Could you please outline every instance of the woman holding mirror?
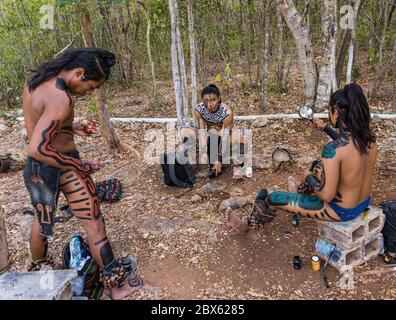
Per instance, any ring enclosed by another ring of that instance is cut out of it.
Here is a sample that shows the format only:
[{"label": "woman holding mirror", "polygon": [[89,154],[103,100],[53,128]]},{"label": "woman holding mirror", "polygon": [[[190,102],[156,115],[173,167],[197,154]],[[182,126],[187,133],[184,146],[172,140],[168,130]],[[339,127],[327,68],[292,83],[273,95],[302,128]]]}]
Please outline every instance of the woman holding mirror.
[{"label": "woman holding mirror", "polygon": [[342,89],[337,91],[331,95],[329,106],[329,116],[331,124],[338,132],[330,127],[327,131],[321,120],[317,120],[312,116],[314,125],[325,130],[334,140],[325,145],[322,152],[321,159],[314,162],[310,170],[306,170],[304,181],[309,190],[309,194],[305,194],[289,192],[273,192],[269,194],[266,189],[261,189],[257,196],[251,213],[246,222],[241,220],[232,210],[227,210],[227,218],[232,228],[239,233],[246,233],[249,229],[250,225],[255,224],[261,225],[272,220],[277,209],[297,214],[302,217],[307,217],[330,221],[346,221],[354,219],[370,205],[373,173],[377,155],[377,147],[374,134],[370,131],[370,115],[368,103],[361,87],[356,84],[348,84]]}]

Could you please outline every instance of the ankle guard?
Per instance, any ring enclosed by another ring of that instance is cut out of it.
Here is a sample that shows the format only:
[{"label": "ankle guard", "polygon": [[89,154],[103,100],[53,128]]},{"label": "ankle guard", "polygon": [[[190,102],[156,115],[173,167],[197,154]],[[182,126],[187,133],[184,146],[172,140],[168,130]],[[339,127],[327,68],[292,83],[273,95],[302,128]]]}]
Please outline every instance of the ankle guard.
[{"label": "ankle guard", "polygon": [[267,205],[264,200],[258,199],[256,199],[253,204],[252,210],[250,215],[247,219],[247,222],[249,226],[253,225],[257,225],[259,226],[263,225],[268,222],[270,222],[274,219],[275,215],[276,215],[274,210],[269,209]]},{"label": "ankle guard", "polygon": [[100,273],[100,281],[106,289],[111,289],[115,287],[120,287],[124,284],[125,280],[129,275],[133,275],[137,270],[136,261],[134,258],[124,258],[120,260],[115,260],[110,266],[103,269]]},{"label": "ankle guard", "polygon": [[95,184],[98,196],[100,200],[100,201],[104,201],[111,202],[117,201],[121,198],[122,192],[122,184],[119,179],[114,178],[113,178],[99,182]]}]

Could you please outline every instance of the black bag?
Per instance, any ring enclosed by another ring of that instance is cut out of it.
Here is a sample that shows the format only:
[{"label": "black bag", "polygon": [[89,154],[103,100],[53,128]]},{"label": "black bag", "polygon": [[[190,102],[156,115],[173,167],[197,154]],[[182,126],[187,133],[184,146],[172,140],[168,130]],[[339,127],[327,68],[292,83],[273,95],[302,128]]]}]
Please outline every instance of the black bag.
[{"label": "black bag", "polygon": [[385,253],[389,252],[394,253],[396,252],[396,200],[391,200],[385,202],[381,204],[381,208],[382,208],[385,215],[385,223],[383,228],[381,232],[382,232],[384,240],[384,245]]},{"label": "black bag", "polygon": [[195,173],[191,164],[186,160],[186,164],[181,164],[178,162],[178,158],[180,159],[188,156],[186,150],[184,153],[178,152],[170,152],[161,154],[161,165],[164,175],[164,183],[169,186],[177,186],[185,188],[192,188],[196,181]]}]

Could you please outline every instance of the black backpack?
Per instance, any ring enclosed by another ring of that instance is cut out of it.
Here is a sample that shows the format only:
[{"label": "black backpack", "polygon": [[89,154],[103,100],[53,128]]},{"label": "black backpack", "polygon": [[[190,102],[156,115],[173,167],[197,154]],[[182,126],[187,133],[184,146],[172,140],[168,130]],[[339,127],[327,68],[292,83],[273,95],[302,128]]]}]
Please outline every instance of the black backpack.
[{"label": "black backpack", "polygon": [[161,165],[164,175],[164,183],[169,186],[177,186],[185,188],[192,188],[196,181],[195,173],[191,164],[186,160],[184,164],[179,163],[177,159],[187,158],[187,151],[182,152],[170,152],[161,154]]},{"label": "black backpack", "polygon": [[396,200],[391,200],[385,202],[381,204],[381,208],[382,208],[385,215],[385,223],[382,232],[384,240],[384,245],[385,253],[389,252],[396,253]]}]

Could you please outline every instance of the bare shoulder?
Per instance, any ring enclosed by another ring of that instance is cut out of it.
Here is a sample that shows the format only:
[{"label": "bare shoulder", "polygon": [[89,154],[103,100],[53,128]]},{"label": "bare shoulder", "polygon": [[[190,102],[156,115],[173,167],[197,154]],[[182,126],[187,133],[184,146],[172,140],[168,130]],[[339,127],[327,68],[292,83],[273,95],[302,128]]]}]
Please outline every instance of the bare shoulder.
[{"label": "bare shoulder", "polygon": [[343,154],[344,155],[348,153],[348,149],[352,147],[353,146],[353,142],[349,135],[346,133],[341,133],[338,137],[338,138],[330,142],[324,146],[322,153],[322,157],[326,159],[331,159],[336,157],[340,158]]},{"label": "bare shoulder", "polygon": [[60,119],[61,118],[67,118],[72,112],[72,108],[70,98],[66,92],[55,87],[53,82],[49,81],[35,90],[39,90],[38,94],[42,96],[43,98],[44,109],[46,114],[58,115]]}]

